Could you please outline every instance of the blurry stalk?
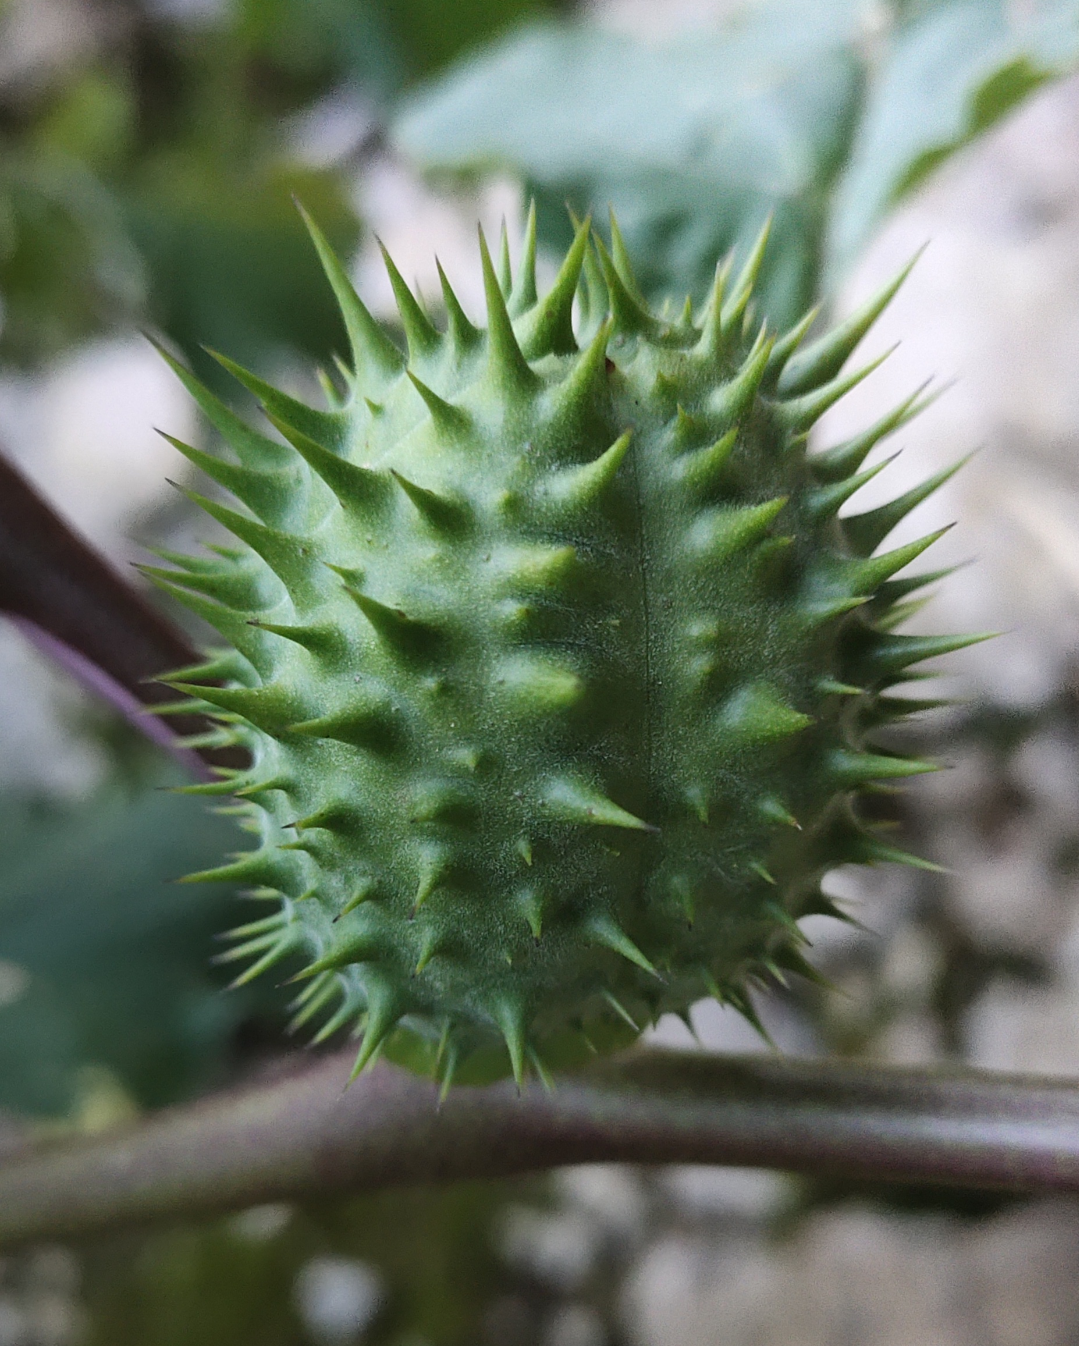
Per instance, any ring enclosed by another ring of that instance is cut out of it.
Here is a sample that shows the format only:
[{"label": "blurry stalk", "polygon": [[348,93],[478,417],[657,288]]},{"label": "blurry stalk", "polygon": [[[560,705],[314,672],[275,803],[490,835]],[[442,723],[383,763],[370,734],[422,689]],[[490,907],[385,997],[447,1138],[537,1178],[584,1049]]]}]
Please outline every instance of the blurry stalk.
[{"label": "blurry stalk", "polygon": [[209,766],[236,766],[235,750],[205,749],[198,753],[182,746],[184,736],[205,734],[215,726],[201,714],[172,715],[167,725],[151,708],[177,700],[177,694],[155,680],[167,671],[202,661],[184,634],[159,613],[44,501],[27,479],[0,452],[0,608],[34,644],[125,715],[144,734],[179,757],[193,774],[207,776]]},{"label": "blurry stalk", "polygon": [[454,1089],[439,1109],[434,1085],[382,1064],[346,1090],[351,1055],[335,1054],[299,1075],[163,1112],[139,1125],[32,1151],[0,1167],[0,1245],[88,1235],[154,1221],[201,1217],[267,1202],[332,1197],[394,1185],[506,1176],[558,1165],[589,1162],[696,1163],[761,1166],[847,1179],[916,1182],[1017,1192],[1079,1192],[1079,1086],[1070,1082],[952,1069],[898,1068],[867,1064],[640,1050],[563,1079],[551,1094],[530,1085],[519,1098],[510,1084]]}]

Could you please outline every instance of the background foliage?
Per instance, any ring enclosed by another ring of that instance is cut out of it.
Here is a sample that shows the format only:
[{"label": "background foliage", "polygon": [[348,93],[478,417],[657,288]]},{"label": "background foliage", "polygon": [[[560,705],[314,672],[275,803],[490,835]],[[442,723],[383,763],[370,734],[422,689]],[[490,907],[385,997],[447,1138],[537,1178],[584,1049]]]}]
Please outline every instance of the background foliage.
[{"label": "background foliage", "polygon": [[[355,190],[373,153],[393,152],[443,182],[475,182],[495,170],[513,175],[538,202],[542,242],[557,249],[569,238],[565,203],[600,214],[613,204],[648,292],[700,295],[720,253],[744,247],[770,211],[776,219],[762,302],[780,326],[830,294],[888,212],[942,163],[1042,85],[1079,65],[1079,3],[1059,0],[1017,7],[993,0],[780,0],[751,6],[708,34],[646,42],[595,24],[585,12],[537,0],[227,0],[212,6],[73,2],[89,34],[50,65],[0,65],[0,370],[33,372],[92,336],[147,326],[164,333],[208,379],[218,378],[203,344],[260,368],[327,360],[342,341],[339,322],[290,198],[299,195],[343,253],[354,253],[364,235]],[[91,1126],[127,1110],[175,1101],[258,1068],[280,1048],[283,994],[265,984],[226,997],[209,962],[213,934],[230,922],[235,896],[220,889],[174,888],[169,881],[236,846],[232,824],[159,787],[171,777],[116,725],[98,716],[80,727],[110,762],[103,785],[74,805],[9,788],[0,805],[0,1107],[62,1125]],[[97,1251],[87,1265],[90,1342],[298,1342],[311,1339],[284,1288],[296,1265],[332,1251],[380,1266],[384,1296],[371,1341],[469,1342],[504,1273],[489,1248],[507,1191],[494,1187],[308,1211],[249,1239],[234,1223]],[[0,1],[0,50],[15,51],[38,11],[30,0]],[[310,151],[311,131],[339,116],[352,128],[340,147]]]}]

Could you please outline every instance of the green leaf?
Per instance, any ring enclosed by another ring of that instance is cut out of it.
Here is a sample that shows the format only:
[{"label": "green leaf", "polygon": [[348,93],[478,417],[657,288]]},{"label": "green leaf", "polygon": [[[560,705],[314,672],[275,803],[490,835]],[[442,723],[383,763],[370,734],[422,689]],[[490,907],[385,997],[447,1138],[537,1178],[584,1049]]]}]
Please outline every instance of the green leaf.
[{"label": "green leaf", "polygon": [[[1041,85],[1079,61],[1079,7],[1074,0],[1045,0],[1023,8],[996,0],[897,0],[874,7],[855,0],[773,0],[716,30],[649,44],[585,25],[542,26],[517,34],[456,67],[404,103],[391,133],[400,147],[426,169],[465,174],[494,169],[516,171],[536,194],[541,238],[564,249],[571,234],[563,203],[603,216],[612,203],[635,256],[648,259],[639,279],[649,295],[704,291],[717,255],[747,249],[766,214],[775,214],[775,229],[762,280],[762,308],[778,327],[794,321],[820,294],[826,254],[829,281],[837,280],[890,208],[945,159],[993,124]],[[885,29],[867,43],[865,21],[883,15]]]},{"label": "green leaf", "polygon": [[829,275],[837,277],[851,264],[885,215],[946,159],[984,132],[1043,84],[1069,71],[1079,60],[1079,7],[1074,0],[1050,0],[1030,6],[1018,6],[998,0],[936,0],[899,28],[886,49],[873,80],[848,167],[838,187],[829,244]]},{"label": "green leaf", "polygon": [[201,801],[150,790],[130,800],[112,791],[74,810],[34,808],[8,795],[0,812],[5,822],[0,837],[0,1107],[28,1113],[61,1114],[71,1108],[86,1068],[106,1066],[139,1102],[152,1106],[184,1097],[220,1078],[235,1028],[259,1005],[274,1004],[257,988],[226,996],[220,991],[228,972],[209,969],[215,934],[243,918],[256,904],[241,904],[228,886],[177,886],[172,880],[218,860],[224,850],[244,849],[245,839],[232,820],[211,815]]},{"label": "green leaf", "polygon": [[813,295],[824,222],[825,187],[844,160],[860,97],[860,63],[850,39],[856,6],[845,1],[828,5],[792,3],[770,8],[735,28],[651,45],[586,25],[533,27],[478,55],[405,103],[392,131],[398,145],[426,168],[463,173],[495,168],[519,171],[538,192],[541,226],[550,241],[569,242],[564,201],[604,214],[612,203],[633,255],[648,261],[638,278],[651,294],[677,287],[703,292],[718,256],[732,246],[747,250],[768,213],[775,212],[775,237],[762,279],[763,307],[780,324],[792,319]]}]

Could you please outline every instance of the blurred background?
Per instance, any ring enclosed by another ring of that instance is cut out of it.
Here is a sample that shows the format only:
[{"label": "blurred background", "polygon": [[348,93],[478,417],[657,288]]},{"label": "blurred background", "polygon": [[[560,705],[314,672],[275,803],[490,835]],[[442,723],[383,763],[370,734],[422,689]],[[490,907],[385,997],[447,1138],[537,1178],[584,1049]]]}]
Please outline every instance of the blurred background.
[{"label": "blurred background", "polygon": [[[959,520],[936,550],[937,565],[967,562],[918,617],[920,630],[1003,630],[1003,637],[949,659],[943,686],[963,704],[925,719],[916,735],[949,766],[897,800],[907,845],[948,870],[836,871],[827,885],[861,924],[807,923],[832,993],[795,988],[758,1004],[782,1050],[1079,1074],[1079,76],[1079,5],[1058,0],[560,0],[0,0],[0,443],[53,503],[125,571],[150,545],[192,549],[213,534],[164,480],[188,469],[153,428],[213,446],[190,402],[140,332],[160,332],[241,408],[201,346],[216,347],[306,395],[343,334],[290,197],[298,194],[342,252],[367,303],[392,326],[395,316],[375,237],[432,299],[436,251],[472,313],[481,310],[474,224],[515,237],[529,200],[536,199],[546,266],[569,237],[565,202],[601,213],[613,202],[650,294],[700,297],[718,254],[744,248],[770,210],[775,220],[761,306],[781,326],[818,300],[842,316],[929,242],[910,280],[865,345],[869,355],[903,342],[881,369],[825,419],[822,444],[851,433],[933,377],[943,395],[904,432],[881,498],[978,449],[970,465],[912,517],[907,537]],[[817,1346],[1067,1346],[1079,1339],[1079,1205],[917,1189],[858,1188],[745,1170],[600,1166],[515,1183],[482,1183],[301,1208],[264,1206],[212,1224],[32,1251],[0,1260],[0,1346]],[[160,788],[177,770],[0,622],[0,1134],[20,1126],[87,1131],[230,1082],[273,1074],[289,1056],[282,997],[268,984],[225,995],[210,961],[215,933],[236,922],[234,893],[171,883],[237,845],[230,822]],[[657,1043],[706,1050],[767,1050],[736,1015],[706,1003],[693,1013],[698,1044],[678,1020],[660,1022]]]}]

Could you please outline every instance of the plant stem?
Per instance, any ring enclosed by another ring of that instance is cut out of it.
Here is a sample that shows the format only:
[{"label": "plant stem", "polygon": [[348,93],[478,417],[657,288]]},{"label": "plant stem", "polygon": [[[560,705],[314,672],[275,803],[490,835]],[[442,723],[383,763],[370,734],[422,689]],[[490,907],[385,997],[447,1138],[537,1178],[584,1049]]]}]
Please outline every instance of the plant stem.
[{"label": "plant stem", "polygon": [[[20,472],[0,452],[0,611],[12,618],[28,638],[95,691],[113,703],[147,735],[176,752],[176,735],[204,734],[213,724],[198,713],[171,717],[168,727],[159,716],[147,715],[143,708],[178,699],[174,692],[153,680],[168,670],[199,662],[200,656],[184,635],[157,611],[48,505]],[[233,750],[204,750],[197,755],[180,748],[179,754],[196,774],[205,774],[205,764],[227,766],[244,765]]]},{"label": "plant stem", "polygon": [[562,1079],[552,1095],[530,1085],[519,1099],[510,1085],[454,1089],[439,1111],[434,1086],[383,1064],[345,1089],[351,1056],[335,1055],[292,1077],[166,1111],[137,1125],[96,1137],[46,1146],[0,1165],[0,1244],[8,1246],[34,1239],[83,1236],[149,1221],[199,1217],[269,1201],[333,1196],[399,1184],[503,1176],[563,1164],[602,1161],[702,1163],[761,1166],[845,1177],[1024,1191],[1079,1191],[1079,1085],[1072,1082],[959,1070],[641,1050]]}]

